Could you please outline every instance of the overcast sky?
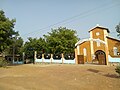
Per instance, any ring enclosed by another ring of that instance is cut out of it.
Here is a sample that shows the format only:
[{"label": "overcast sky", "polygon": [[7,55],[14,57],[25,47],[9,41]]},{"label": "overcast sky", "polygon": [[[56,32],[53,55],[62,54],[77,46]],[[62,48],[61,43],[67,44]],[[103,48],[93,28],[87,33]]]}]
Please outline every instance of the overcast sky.
[{"label": "overcast sky", "polygon": [[28,37],[41,37],[45,34],[46,34],[51,31],[51,28],[56,28],[60,27],[60,26],[69,28],[70,29],[76,30],[77,32],[78,37],[82,39],[84,38],[88,38],[90,36],[89,35],[88,31],[92,28],[96,26],[96,24],[100,24],[98,25],[106,27],[111,31],[110,36],[115,37],[117,38],[117,34],[115,30],[115,26],[120,22],[120,0],[0,0],[0,9],[4,10],[5,11],[5,15],[11,19],[16,19],[16,24],[14,30],[19,31],[21,37],[26,41]]}]

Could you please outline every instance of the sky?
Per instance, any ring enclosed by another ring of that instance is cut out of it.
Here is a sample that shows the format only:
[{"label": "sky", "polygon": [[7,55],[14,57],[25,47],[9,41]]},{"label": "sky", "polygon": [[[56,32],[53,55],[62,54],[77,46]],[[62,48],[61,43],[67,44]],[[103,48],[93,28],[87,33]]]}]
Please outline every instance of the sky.
[{"label": "sky", "polygon": [[47,32],[51,32],[51,28],[56,29],[59,27],[65,27],[69,29],[72,29],[77,31],[78,38],[82,39],[90,37],[89,36],[89,30],[94,27],[98,24],[107,28],[111,31],[110,36],[117,38],[118,38],[117,35],[115,28],[115,27],[120,21],[120,0],[0,0],[0,9],[4,11],[6,16],[7,17],[11,19],[16,19],[15,27],[14,30],[19,32],[20,36],[22,37],[24,41],[27,41],[28,36],[29,37],[36,38],[43,37],[43,35],[49,33]]}]

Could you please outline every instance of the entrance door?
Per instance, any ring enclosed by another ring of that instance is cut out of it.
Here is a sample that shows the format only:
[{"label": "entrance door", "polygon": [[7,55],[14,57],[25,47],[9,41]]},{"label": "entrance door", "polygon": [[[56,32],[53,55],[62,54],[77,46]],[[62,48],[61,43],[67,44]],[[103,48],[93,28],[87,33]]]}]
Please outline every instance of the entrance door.
[{"label": "entrance door", "polygon": [[100,65],[106,65],[106,56],[104,51],[100,50],[99,50],[95,52],[96,58],[97,59],[98,59]]},{"label": "entrance door", "polygon": [[84,55],[77,55],[77,60],[78,58],[77,62],[78,60],[78,64],[84,64]]}]

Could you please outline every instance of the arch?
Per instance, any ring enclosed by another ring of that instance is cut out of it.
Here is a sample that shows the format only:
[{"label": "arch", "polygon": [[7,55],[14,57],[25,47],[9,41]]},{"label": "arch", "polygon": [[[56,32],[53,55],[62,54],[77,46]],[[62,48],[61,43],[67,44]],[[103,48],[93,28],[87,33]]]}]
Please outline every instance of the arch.
[{"label": "arch", "polygon": [[95,53],[96,58],[98,61],[100,65],[106,65],[106,56],[105,52],[101,50],[97,50]]},{"label": "arch", "polygon": [[118,51],[117,47],[113,47],[113,52],[116,57],[118,52]]}]

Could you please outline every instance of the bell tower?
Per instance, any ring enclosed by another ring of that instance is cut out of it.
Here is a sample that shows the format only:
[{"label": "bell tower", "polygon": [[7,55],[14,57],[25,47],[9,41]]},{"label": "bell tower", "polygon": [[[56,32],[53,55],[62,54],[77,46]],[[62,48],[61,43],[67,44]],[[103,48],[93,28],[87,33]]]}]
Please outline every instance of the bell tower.
[{"label": "bell tower", "polygon": [[108,37],[109,32],[108,28],[106,28],[101,26],[100,27],[98,23],[94,28],[90,29],[89,34],[90,32],[90,38],[95,39],[99,39],[105,41],[106,37],[107,35]]}]

